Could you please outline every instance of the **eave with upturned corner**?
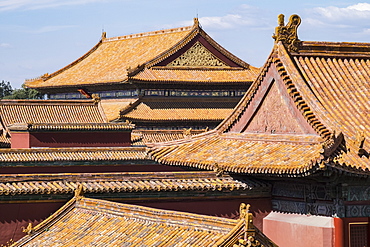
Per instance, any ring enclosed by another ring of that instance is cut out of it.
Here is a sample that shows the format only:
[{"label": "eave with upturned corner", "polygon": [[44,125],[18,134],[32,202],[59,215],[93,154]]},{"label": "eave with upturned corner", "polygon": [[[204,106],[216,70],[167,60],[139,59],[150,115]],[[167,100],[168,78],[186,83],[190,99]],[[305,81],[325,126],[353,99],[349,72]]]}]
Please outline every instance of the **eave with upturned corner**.
[{"label": "eave with upturned corner", "polygon": [[[196,17],[192,27],[177,28],[111,38],[106,38],[105,32],[97,45],[84,55],[74,62],[58,71],[32,80],[26,80],[26,85],[31,88],[36,88],[42,92],[54,95],[76,92],[82,90],[89,92],[99,92],[123,90],[133,90],[151,88],[158,89],[162,88],[166,89],[186,88],[190,85],[194,88],[205,89],[210,86],[222,89],[231,87],[237,89],[248,87],[257,75],[259,70],[238,58],[229,52],[212,39],[201,27]],[[101,69],[91,71],[92,68],[100,67]],[[108,56],[110,61],[105,61]],[[197,59],[193,60],[196,55]],[[114,52],[113,56],[110,52]]]}]

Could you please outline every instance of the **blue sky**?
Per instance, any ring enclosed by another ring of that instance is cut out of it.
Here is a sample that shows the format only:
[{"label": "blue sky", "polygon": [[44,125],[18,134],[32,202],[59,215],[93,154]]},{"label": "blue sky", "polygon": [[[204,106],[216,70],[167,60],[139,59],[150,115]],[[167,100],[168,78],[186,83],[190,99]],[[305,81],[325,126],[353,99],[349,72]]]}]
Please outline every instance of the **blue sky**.
[{"label": "blue sky", "polygon": [[203,29],[215,40],[235,55],[254,66],[262,66],[271,50],[273,43],[272,35],[277,24],[277,14],[284,13],[286,22],[291,14],[299,14],[303,20],[298,32],[300,40],[331,41],[370,42],[370,3],[354,1],[303,1],[227,0],[78,0],[0,0],[0,80],[10,81],[14,87],[19,88],[25,79],[34,78],[46,73],[51,73],[67,65],[82,55],[95,45],[99,41],[103,28],[107,33],[107,37],[111,37],[183,26],[191,25],[194,17],[198,16]]}]

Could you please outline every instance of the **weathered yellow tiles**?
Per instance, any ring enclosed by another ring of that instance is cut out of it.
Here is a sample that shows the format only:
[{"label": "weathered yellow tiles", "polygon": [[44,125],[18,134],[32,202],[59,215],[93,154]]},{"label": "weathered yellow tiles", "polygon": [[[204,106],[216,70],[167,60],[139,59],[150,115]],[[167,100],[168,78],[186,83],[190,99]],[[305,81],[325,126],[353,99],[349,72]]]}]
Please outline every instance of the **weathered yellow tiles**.
[{"label": "weathered yellow tiles", "polygon": [[[272,53],[257,79],[235,109],[213,133],[203,135],[201,139],[193,136],[193,140],[174,142],[170,145],[154,144],[150,152],[153,157],[160,162],[171,165],[182,165],[200,168],[213,169],[216,163],[225,170],[240,173],[289,174],[299,175],[314,173],[322,159],[329,159],[341,160],[330,166],[356,173],[369,173],[370,166],[365,157],[358,154],[359,144],[368,151],[370,145],[366,140],[370,138],[370,120],[369,116],[370,100],[370,88],[369,84],[370,72],[370,44],[345,43],[341,44],[326,42],[302,42],[298,52],[290,52],[280,43],[276,43]],[[274,140],[266,133],[263,138],[258,137],[258,132],[254,139],[247,139],[229,131],[236,122],[240,125],[247,124],[250,119],[244,119],[243,115],[248,109],[268,73],[275,76],[275,80],[284,82],[288,94],[294,102],[295,106],[322,139],[316,141],[311,138],[311,145],[304,136],[291,136],[277,135],[280,140]],[[339,134],[343,134],[344,141],[346,146],[338,145],[335,150],[330,150],[329,146],[325,146],[330,152],[329,157],[322,156],[324,141],[335,141]],[[354,144],[358,135],[363,135],[364,142],[362,145],[360,139]],[[239,123],[240,119],[246,122]]]}]

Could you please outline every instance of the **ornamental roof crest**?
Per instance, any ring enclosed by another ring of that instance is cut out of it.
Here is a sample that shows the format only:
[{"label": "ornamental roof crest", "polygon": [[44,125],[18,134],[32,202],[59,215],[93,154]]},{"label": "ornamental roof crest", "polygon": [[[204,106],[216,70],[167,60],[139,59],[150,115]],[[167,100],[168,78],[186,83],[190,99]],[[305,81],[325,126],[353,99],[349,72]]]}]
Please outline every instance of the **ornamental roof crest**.
[{"label": "ornamental roof crest", "polygon": [[298,38],[297,29],[301,22],[301,18],[297,15],[291,15],[289,19],[289,22],[285,26],[284,20],[284,16],[285,15],[281,14],[278,17],[278,25],[275,29],[275,33],[272,37],[276,40],[274,41],[277,42],[281,41],[287,48],[290,52],[298,51],[298,47],[300,43],[300,41]]}]

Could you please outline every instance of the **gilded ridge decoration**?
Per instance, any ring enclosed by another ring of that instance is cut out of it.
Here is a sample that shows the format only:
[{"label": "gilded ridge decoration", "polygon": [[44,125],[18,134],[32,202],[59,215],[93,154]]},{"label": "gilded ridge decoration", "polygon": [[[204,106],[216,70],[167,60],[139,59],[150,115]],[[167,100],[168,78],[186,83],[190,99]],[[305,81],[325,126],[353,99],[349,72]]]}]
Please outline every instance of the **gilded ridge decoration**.
[{"label": "gilded ridge decoration", "polygon": [[26,228],[22,226],[22,231],[28,235],[31,235],[34,231],[34,227],[33,229],[32,223],[29,223],[27,227],[28,228]]},{"label": "gilded ridge decoration", "polygon": [[353,145],[355,149],[354,151],[358,153],[359,156],[364,156],[368,155],[368,152],[364,149],[365,137],[363,130],[362,132],[358,132],[357,131],[355,140],[352,140],[352,145]]},{"label": "gilded ridge decoration", "polygon": [[192,132],[191,134],[192,128],[186,129],[184,127],[183,132],[183,134],[184,138],[188,138],[192,136]]},{"label": "gilded ridge decoration", "polygon": [[188,66],[199,67],[203,66],[222,67],[230,67],[214,55],[205,47],[199,42],[196,42],[190,49],[167,65],[168,66]]},{"label": "gilded ridge decoration", "polygon": [[293,52],[298,51],[298,47],[300,43],[300,41],[298,38],[297,29],[301,22],[301,18],[297,15],[293,15],[289,17],[289,22],[285,26],[284,20],[284,16],[285,15],[281,14],[278,17],[278,27],[275,28],[275,32],[273,36],[272,36],[275,40],[277,42],[281,41],[287,47],[288,51]]},{"label": "gilded ridge decoration", "polygon": [[342,144],[344,140],[344,136],[342,132],[340,132],[337,136],[334,130],[333,132],[329,139],[328,139],[322,144],[323,150],[322,155],[323,153],[324,157],[328,157],[335,152],[340,145],[341,144]]},{"label": "gilded ridge decoration", "polygon": [[82,184],[78,184],[75,190],[74,197],[77,199],[75,200],[79,200],[83,197],[84,191],[84,189]]},{"label": "gilded ridge decoration", "polygon": [[238,241],[238,243],[234,244],[233,247],[262,247],[265,245],[261,245],[261,244],[255,237],[255,233],[252,229],[254,228],[253,223],[253,215],[249,212],[250,206],[249,204],[241,203],[239,210],[240,216],[240,220],[244,220],[244,232],[241,237]]},{"label": "gilded ridge decoration", "polygon": [[215,172],[217,177],[218,177],[222,176],[225,172],[224,168],[222,168],[222,167],[217,164],[219,163],[215,163],[213,167],[214,172]]}]

